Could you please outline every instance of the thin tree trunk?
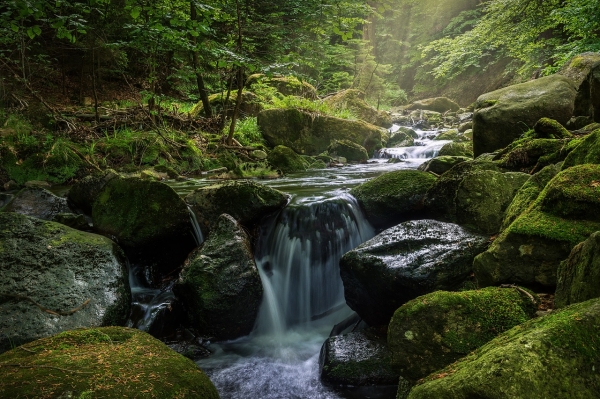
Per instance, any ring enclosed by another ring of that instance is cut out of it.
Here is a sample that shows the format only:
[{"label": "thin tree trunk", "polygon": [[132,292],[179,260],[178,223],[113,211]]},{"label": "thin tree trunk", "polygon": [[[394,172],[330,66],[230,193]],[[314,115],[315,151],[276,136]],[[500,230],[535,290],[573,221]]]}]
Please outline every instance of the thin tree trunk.
[{"label": "thin tree trunk", "polygon": [[[194,49],[192,52],[192,57],[193,67],[196,78],[198,89],[203,106],[205,116],[210,119],[213,115],[212,108],[210,104],[207,91],[205,87],[204,80],[202,74],[199,70],[199,61],[198,52]],[[191,19],[195,21],[197,18],[197,11],[193,1],[190,1],[190,15]],[[193,43],[195,47],[197,44],[197,37],[192,37]]]},{"label": "thin tree trunk", "polygon": [[93,47],[92,52],[92,87],[93,89],[94,101],[95,119],[96,123],[100,123],[99,122],[98,99],[96,81],[96,73],[95,54],[95,50]]},{"label": "thin tree trunk", "polygon": [[[237,119],[242,99],[242,95],[244,86],[244,73],[243,68],[241,65],[238,69],[238,89],[236,101],[228,136],[227,143],[229,146],[233,145],[233,137],[235,129]],[[241,52],[243,44],[242,39],[242,33],[241,16],[239,0],[236,0],[237,23],[238,25],[238,51]]]}]

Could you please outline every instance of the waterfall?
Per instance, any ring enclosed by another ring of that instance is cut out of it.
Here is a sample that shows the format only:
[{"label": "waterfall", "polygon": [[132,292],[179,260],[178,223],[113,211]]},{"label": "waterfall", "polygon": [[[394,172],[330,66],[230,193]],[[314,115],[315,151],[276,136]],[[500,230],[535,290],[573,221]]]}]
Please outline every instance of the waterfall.
[{"label": "waterfall", "polygon": [[254,334],[281,338],[288,330],[298,327],[306,327],[319,319],[346,307],[343,290],[343,286],[339,273],[339,261],[343,254],[374,236],[374,230],[365,219],[355,199],[346,194],[336,198],[308,204],[287,206],[276,218],[269,220],[270,226],[263,225],[257,246],[256,259],[264,289],[263,301],[255,328]]},{"label": "waterfall", "polygon": [[204,238],[199,224],[196,216],[194,212],[190,206],[188,204],[188,210],[190,214],[190,219],[192,227],[192,231],[197,245],[198,246],[204,242]]}]

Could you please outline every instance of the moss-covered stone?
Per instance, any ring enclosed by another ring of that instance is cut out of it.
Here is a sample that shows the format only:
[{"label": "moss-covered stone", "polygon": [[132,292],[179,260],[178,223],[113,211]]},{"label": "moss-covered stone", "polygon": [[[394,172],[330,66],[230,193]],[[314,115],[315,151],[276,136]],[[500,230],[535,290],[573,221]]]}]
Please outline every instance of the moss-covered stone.
[{"label": "moss-covered stone", "polygon": [[258,83],[267,85],[269,87],[275,88],[278,92],[286,96],[297,96],[307,98],[313,100],[317,99],[317,89],[309,83],[305,81],[301,81],[297,78],[293,76],[288,76],[274,77],[270,78],[262,74],[253,74],[246,81],[246,86],[251,88]]},{"label": "moss-covered stone", "polygon": [[253,181],[245,180],[229,181],[199,188],[184,198],[194,212],[203,231],[207,234],[216,223],[221,214],[227,213],[247,228],[252,229],[257,222],[264,217],[283,208],[288,200],[288,196],[279,191]]},{"label": "moss-covered stone", "polygon": [[237,338],[249,334],[253,327],[262,296],[262,285],[250,246],[249,238],[242,228],[231,216],[225,214],[220,216],[206,242],[197,250],[192,253],[184,265],[180,278],[173,291],[184,300],[190,323],[202,334],[221,340]]},{"label": "moss-covered stone", "polygon": [[340,156],[346,158],[348,162],[366,162],[369,157],[365,148],[358,144],[352,142],[348,140],[334,140],[328,149],[329,154],[333,156]]},{"label": "moss-covered stone", "polygon": [[600,229],[600,222],[597,212],[590,210],[597,209],[600,198],[600,184],[594,184],[600,180],[600,165],[580,165],[561,172],[550,181],[532,205],[515,220],[493,243],[489,250],[476,257],[473,265],[476,278],[481,286],[495,285],[501,283],[515,283],[531,286],[540,285],[553,288],[556,284],[556,272],[560,262],[566,258],[574,246],[588,237],[592,233]]},{"label": "moss-covered stone", "polygon": [[155,165],[153,169],[157,172],[161,173],[165,173],[167,174],[169,178],[174,179],[180,176],[178,172],[172,167],[164,164],[160,164],[162,165]]},{"label": "moss-covered stone", "polygon": [[107,182],[99,193],[92,207],[92,217],[95,228],[104,235],[115,237],[133,262],[137,262],[156,265],[157,270],[169,272],[180,265],[195,245],[189,211],[185,202],[170,186],[159,182],[149,181],[138,178],[113,178]]},{"label": "moss-covered stone", "polygon": [[449,140],[455,142],[461,142],[470,141],[470,139],[465,136],[456,129],[450,129],[448,130],[443,132],[436,136],[434,140]]},{"label": "moss-covered stone", "polygon": [[440,156],[462,156],[472,158],[473,156],[473,145],[471,141],[467,142],[452,142],[444,145],[440,150],[438,154]]},{"label": "moss-covered stone", "polygon": [[0,355],[0,365],[3,377],[0,381],[0,396],[6,398],[93,398],[97,397],[110,398],[135,397],[158,398],[191,398],[218,399],[219,395],[207,376],[190,360],[178,354],[156,339],[141,331],[125,328],[107,327],[66,331],[57,335],[35,341]]},{"label": "moss-covered stone", "polygon": [[550,76],[511,86],[485,94],[479,97],[475,105],[475,111],[473,119],[474,149],[475,156],[504,148],[532,127],[540,118],[545,117],[554,119],[564,125],[573,114],[576,91],[573,81],[563,76],[553,75]]},{"label": "moss-covered stone", "polygon": [[576,148],[580,143],[579,139],[538,139],[526,137],[522,139],[517,140],[501,151],[493,159],[498,162],[499,166],[506,169],[528,173],[534,173],[549,165],[564,161],[568,154]]},{"label": "moss-covered stone", "polygon": [[581,143],[572,150],[567,156],[564,161],[563,168],[564,169],[577,165],[586,164],[596,164],[600,163],[600,128],[595,130],[581,141]]},{"label": "moss-covered stone", "polygon": [[450,99],[445,97],[438,97],[432,98],[419,100],[414,102],[406,107],[406,109],[413,110],[427,110],[434,111],[442,113],[449,111],[457,111],[461,108],[457,103]]},{"label": "moss-covered stone", "polygon": [[270,165],[274,168],[279,170],[284,173],[289,173],[305,171],[308,166],[307,162],[291,148],[282,145],[278,145],[273,150],[269,152],[267,159]]},{"label": "moss-covered stone", "polygon": [[555,307],[559,308],[572,304],[600,297],[600,232],[594,232],[588,239],[574,247],[569,257],[560,264],[558,271],[558,277],[555,301]]},{"label": "moss-covered stone", "polygon": [[386,148],[392,148],[405,147],[414,146],[414,138],[409,134],[403,131],[397,131],[389,139],[386,144]]},{"label": "moss-covered stone", "polygon": [[410,391],[409,399],[438,398],[442,399],[495,398],[573,398],[582,399],[600,396],[600,376],[597,371],[600,367],[600,336],[597,329],[600,324],[600,300],[596,299],[569,307],[544,317],[531,320],[500,335],[482,347],[455,363],[430,375]]},{"label": "moss-covered stone", "polygon": [[528,320],[536,314],[537,302],[515,288],[490,288],[480,290],[456,292],[439,291],[419,297],[403,305],[394,313],[388,329],[388,346],[392,354],[391,364],[400,375],[410,380],[416,381],[450,364],[486,343],[501,333]]},{"label": "moss-covered stone", "polygon": [[472,158],[460,156],[438,156],[431,159],[419,166],[418,170],[422,171],[431,172],[436,174],[441,175],[449,170],[454,166],[463,162],[471,160]]},{"label": "moss-covered stone", "polygon": [[332,141],[345,139],[361,145],[371,154],[383,146],[382,137],[386,130],[362,121],[353,121],[329,116],[317,115],[294,109],[272,109],[261,112],[258,117],[258,125],[264,137],[272,146],[283,145],[291,148],[298,154],[317,155],[325,151]]},{"label": "moss-covered stone", "polygon": [[557,165],[549,165],[530,177],[521,187],[517,192],[505,213],[500,230],[503,230],[509,227],[511,223],[523,213],[537,198],[549,181],[560,171],[560,167]]},{"label": "moss-covered stone", "polygon": [[473,233],[457,225],[430,220],[416,220],[402,223],[385,231],[344,255],[340,261],[340,273],[344,286],[344,293],[347,304],[361,316],[370,325],[386,325],[398,307],[410,300],[422,295],[438,290],[454,290],[460,288],[471,274],[473,258],[487,248],[489,237]]},{"label": "moss-covered stone", "polygon": [[68,204],[75,209],[79,209],[89,215],[92,213],[92,206],[96,199],[99,193],[106,184],[106,183],[114,178],[119,176],[115,171],[110,169],[98,174],[86,176],[70,188],[67,195]]},{"label": "moss-covered stone", "polygon": [[319,360],[321,379],[324,383],[335,387],[375,385],[394,385],[398,383],[399,374],[393,371],[390,365],[391,357],[387,347],[385,335],[378,334],[376,329],[369,329],[365,331],[353,332],[338,336],[329,337],[322,346]]},{"label": "moss-covered stone", "polygon": [[59,213],[72,213],[71,209],[68,207],[66,199],[55,195],[47,190],[41,188],[31,187],[27,187],[16,193],[12,201],[1,210],[5,212],[14,212],[41,219],[48,220],[54,220]]},{"label": "moss-covered stone", "polygon": [[588,116],[600,123],[600,96],[598,92],[598,88],[600,84],[600,56],[598,52],[587,52],[575,56],[568,62],[564,64],[558,74],[565,76],[574,81],[577,91],[577,96],[575,101],[574,116]]},{"label": "moss-covered stone", "polygon": [[401,170],[384,174],[361,185],[352,189],[350,193],[355,196],[365,213],[369,221],[376,227],[388,227],[414,216],[422,207],[422,203],[425,193],[436,182],[436,177],[426,172]]},{"label": "moss-covered stone", "polygon": [[542,138],[559,139],[572,137],[572,134],[562,125],[557,121],[553,119],[544,117],[537,121],[534,127],[534,132],[538,138]]},{"label": "moss-covered stone", "polygon": [[[73,328],[107,325],[123,325],[129,314],[131,298],[128,280],[128,270],[123,253],[116,244],[105,237],[72,229],[63,225],[14,213],[0,213],[0,309],[0,352],[7,350],[13,345],[17,345]],[[67,312],[82,307],[71,315],[62,316],[43,311],[25,297],[30,298],[45,308],[55,312]]]},{"label": "moss-covered stone", "polygon": [[349,110],[355,114],[358,118],[371,124],[385,128],[388,128],[392,127],[392,120],[390,115],[386,112],[377,110],[364,101],[365,94],[359,90],[353,89],[348,89],[328,97],[324,100],[331,108],[339,110]]}]

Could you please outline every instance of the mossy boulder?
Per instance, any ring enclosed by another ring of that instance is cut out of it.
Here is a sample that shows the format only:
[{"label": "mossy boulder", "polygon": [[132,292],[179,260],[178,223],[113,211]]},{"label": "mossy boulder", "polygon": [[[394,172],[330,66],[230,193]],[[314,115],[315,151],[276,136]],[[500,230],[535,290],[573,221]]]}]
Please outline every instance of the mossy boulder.
[{"label": "mossy boulder", "polygon": [[90,216],[92,212],[92,206],[104,186],[111,180],[119,176],[116,171],[109,169],[99,174],[86,176],[70,188],[67,194],[68,205],[75,209],[79,209]]},{"label": "mossy boulder", "polygon": [[193,236],[189,210],[182,198],[169,186],[163,183],[135,178],[119,178],[110,179],[100,191],[92,207],[92,218],[95,229],[104,235],[115,237],[132,262],[152,265],[157,272],[170,272],[181,264],[196,244]]},{"label": "mossy boulder", "polygon": [[438,156],[431,159],[419,166],[418,170],[427,172],[431,172],[436,174],[441,175],[449,170],[454,166],[463,162],[466,162],[472,159],[472,158],[461,156]]},{"label": "mossy boulder", "polygon": [[596,122],[600,122],[600,86],[600,56],[598,52],[588,52],[577,55],[564,65],[558,73],[573,80],[577,89],[577,96],[575,102],[574,116],[588,116],[593,118]]},{"label": "mossy boulder", "polygon": [[247,228],[251,229],[264,217],[281,209],[287,204],[288,196],[279,191],[253,181],[244,180],[227,181],[199,188],[185,197],[185,201],[189,204],[196,216],[201,227],[205,233],[209,232],[217,222],[221,214],[227,213]]},{"label": "mossy boulder", "polygon": [[532,299],[515,288],[490,288],[480,290],[456,292],[439,291],[416,298],[401,306],[394,314],[388,328],[388,344],[391,354],[391,365],[398,374],[412,381],[416,381],[452,363],[485,344],[498,335],[532,318],[537,310],[537,298]]},{"label": "mossy boulder", "polygon": [[592,234],[588,239],[574,247],[568,258],[561,263],[557,273],[558,277],[556,293],[554,302],[556,307],[559,308],[572,304],[600,297],[600,231]]},{"label": "mossy boulder", "polygon": [[473,146],[472,142],[450,142],[452,143],[445,144],[440,150],[438,154],[440,156],[461,156],[473,158]]},{"label": "mossy boulder", "polygon": [[511,170],[529,173],[534,173],[542,169],[543,167],[563,161],[567,158],[568,154],[574,150],[580,143],[580,139],[546,139],[524,138],[515,141],[496,155],[494,159],[500,167]]},{"label": "mossy boulder", "polygon": [[576,165],[587,164],[596,164],[600,163],[600,129],[596,129],[586,137],[568,154],[564,160],[563,169],[565,169]]},{"label": "mossy boulder", "polygon": [[398,307],[418,296],[439,290],[452,290],[457,288],[471,275],[473,258],[487,248],[488,237],[472,233],[457,225],[431,220],[419,220],[405,222],[387,230],[345,254],[340,261],[340,273],[344,286],[344,291],[347,304],[354,310],[370,325],[386,325]]},{"label": "mossy boulder", "polygon": [[386,130],[363,121],[355,121],[322,115],[315,115],[311,113],[295,109],[272,109],[263,111],[258,116],[258,125],[264,137],[271,146],[283,145],[292,149],[297,153],[305,155],[317,155],[325,151],[334,139],[340,140],[345,139],[361,145],[371,154],[383,147],[382,138]]},{"label": "mossy boulder", "polygon": [[54,220],[58,214],[65,213],[72,213],[72,210],[68,207],[66,199],[55,195],[49,191],[42,188],[27,187],[19,191],[14,197],[11,202],[1,210],[5,212],[13,212],[45,220]]},{"label": "mossy boulder", "polygon": [[485,153],[489,153],[508,145],[533,126],[541,118],[546,117],[551,118],[562,124],[566,124],[573,114],[576,91],[573,81],[563,76],[553,75],[535,80],[511,86],[481,95],[476,101],[473,119],[473,132],[474,152],[475,156]]},{"label": "mossy boulder", "polygon": [[232,339],[249,334],[253,328],[262,296],[262,285],[255,263],[248,236],[238,222],[231,216],[225,214],[220,216],[212,232],[202,246],[191,254],[185,263],[179,280],[173,291],[184,301],[189,321],[201,334],[214,337],[219,340]]},{"label": "mossy boulder", "polygon": [[104,327],[66,331],[48,338],[38,340],[0,355],[3,377],[0,381],[0,397],[23,398],[27,397],[46,398],[92,398],[97,397],[112,398],[133,397],[160,398],[191,398],[218,399],[219,395],[211,382],[195,363],[170,349],[164,344],[150,335],[135,329],[115,327]]},{"label": "mossy boulder", "polygon": [[389,128],[392,127],[392,117],[386,112],[377,110],[364,101],[365,94],[359,90],[353,89],[348,89],[335,94],[326,98],[324,102],[334,109],[339,110],[349,110],[359,118],[371,124],[385,128]]},{"label": "mossy boulder", "polygon": [[434,98],[431,98],[419,100],[414,102],[406,107],[406,109],[411,110],[427,110],[434,111],[442,113],[449,111],[457,111],[461,108],[457,103],[450,99],[445,97],[438,97]]},{"label": "mossy boulder", "polygon": [[278,145],[273,150],[269,152],[267,159],[270,165],[274,168],[279,170],[284,173],[291,173],[304,171],[308,168],[308,164],[305,159],[290,148],[282,145]]},{"label": "mossy boulder", "polygon": [[551,180],[533,203],[495,240],[487,251],[476,257],[473,265],[476,278],[480,286],[486,286],[504,283],[515,283],[531,287],[542,286],[553,289],[556,285],[556,272],[561,261],[566,259],[574,246],[588,238],[590,234],[600,229],[600,219],[597,210],[600,205],[600,183],[600,165],[580,165],[562,171]]},{"label": "mossy boulder", "polygon": [[[237,90],[232,90],[228,99],[227,96],[227,92],[213,94],[208,97],[211,107],[218,113],[222,113],[226,106],[228,116],[232,116],[237,100]],[[263,107],[258,96],[250,91],[242,91],[242,101],[240,105],[240,111],[243,116],[257,116],[260,111],[262,111]],[[189,111],[189,117],[197,117],[204,112],[204,106],[201,100]]]},{"label": "mossy boulder", "polygon": [[328,149],[329,154],[334,157],[339,156],[346,158],[348,162],[366,162],[369,158],[366,149],[360,145],[352,142],[348,140],[334,140]]},{"label": "mossy boulder", "polygon": [[386,147],[389,148],[405,147],[414,146],[414,140],[419,137],[417,133],[412,129],[405,127],[400,127],[398,130],[391,134],[390,138],[387,140]]},{"label": "mossy boulder", "polygon": [[458,361],[432,374],[417,384],[410,392],[408,399],[427,399],[431,398],[450,399],[485,398],[575,398],[582,399],[600,396],[600,376],[597,371],[600,367],[600,336],[597,329],[600,324],[600,300],[596,299],[566,308],[543,317],[531,320],[500,335],[480,348]]},{"label": "mossy boulder", "polygon": [[[129,314],[131,298],[126,260],[120,248],[113,242],[105,237],[72,229],[60,224],[14,213],[0,213],[0,302],[0,353],[14,346],[73,328],[124,324]],[[44,311],[35,302],[49,311]],[[55,312],[64,312],[64,317]]]},{"label": "mossy boulder", "polygon": [[350,193],[357,199],[367,218],[375,227],[388,227],[413,217],[422,209],[422,202],[427,191],[436,182],[436,177],[429,173],[418,171],[401,170],[387,173],[351,189]]},{"label": "mossy boulder", "polygon": [[436,136],[434,140],[449,140],[455,142],[461,142],[470,141],[470,139],[456,129],[450,129],[448,130],[443,132]]},{"label": "mossy boulder", "polygon": [[530,177],[520,188],[515,195],[512,201],[506,210],[500,230],[503,230],[509,227],[511,223],[515,220],[534,202],[550,180],[560,172],[560,167],[557,165],[549,165]]},{"label": "mossy boulder", "polygon": [[319,362],[321,381],[326,384],[335,387],[378,385],[398,385],[399,374],[393,371],[390,365],[391,357],[387,347],[386,337],[375,329],[368,329],[363,331],[353,332],[342,335],[329,337],[322,346]]},{"label": "mossy boulder", "polygon": [[536,137],[541,138],[550,138],[559,139],[572,137],[572,134],[562,125],[557,121],[553,119],[544,117],[537,121],[534,126],[534,130]]},{"label": "mossy boulder", "polygon": [[299,80],[299,79],[293,76],[268,77],[262,74],[253,74],[246,81],[246,86],[251,88],[258,83],[267,85],[269,87],[275,88],[278,92],[286,96],[295,96],[307,98],[313,100],[318,98],[317,90],[308,82]]}]

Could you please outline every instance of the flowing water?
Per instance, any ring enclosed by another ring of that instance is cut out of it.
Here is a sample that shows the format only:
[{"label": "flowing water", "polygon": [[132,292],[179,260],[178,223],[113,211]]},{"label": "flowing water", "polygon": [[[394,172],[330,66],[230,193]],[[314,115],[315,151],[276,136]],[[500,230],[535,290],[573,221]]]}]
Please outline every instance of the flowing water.
[{"label": "flowing water", "polygon": [[[434,157],[446,141],[433,141],[437,132],[417,131],[419,136],[413,147],[382,149],[366,164],[297,173],[265,184],[292,195],[291,204],[278,214],[263,221],[255,252],[256,262],[264,288],[263,300],[254,330],[250,335],[234,341],[215,343],[211,345],[212,356],[197,361],[198,365],[209,375],[223,399],[341,398],[339,394],[320,383],[318,365],[320,348],[334,326],[353,313],[345,304],[338,263],[342,255],[374,236],[374,231],[364,217],[355,199],[347,193],[349,189],[386,172],[403,169],[415,169],[428,159]],[[148,330],[154,312],[158,312],[171,299],[169,291],[149,292],[139,281],[131,281],[137,291],[137,298],[146,298],[146,304],[140,302],[139,307],[148,314],[135,326]],[[171,184],[183,196],[201,186],[214,183],[210,180],[202,179],[189,182]],[[388,158],[398,158],[402,162],[388,163]]]}]

